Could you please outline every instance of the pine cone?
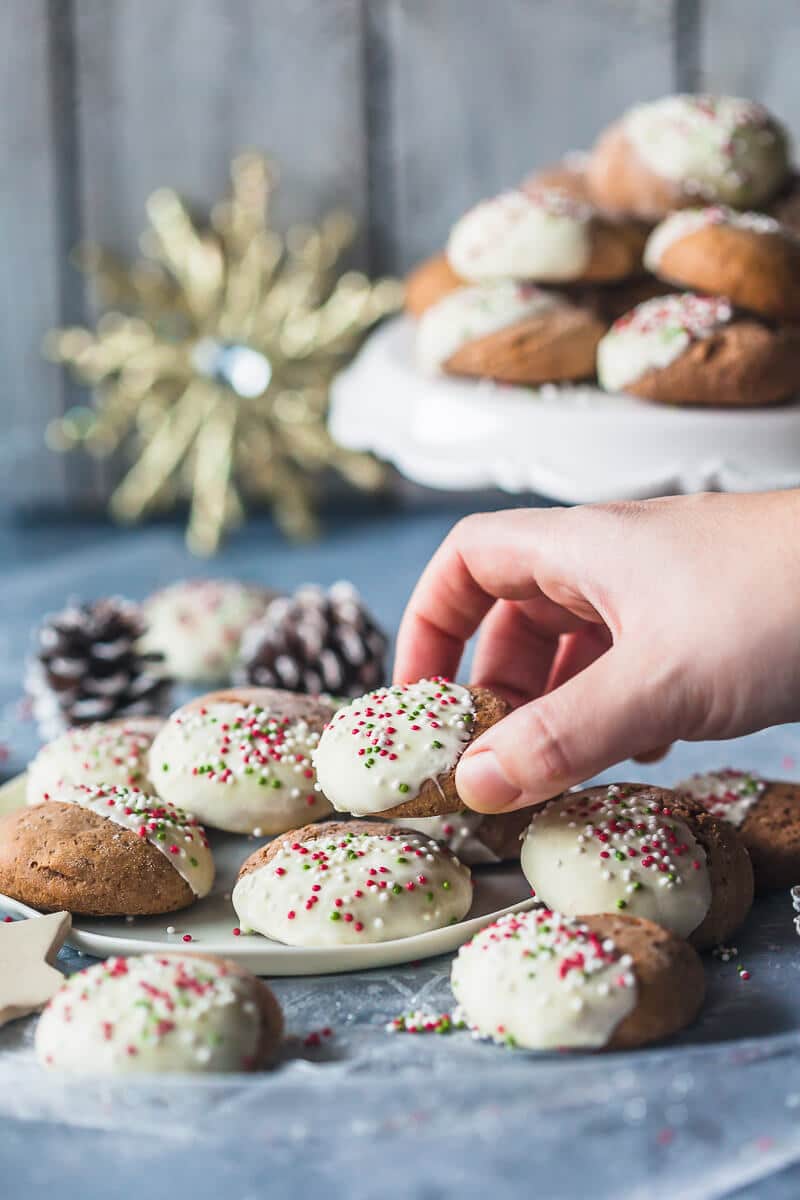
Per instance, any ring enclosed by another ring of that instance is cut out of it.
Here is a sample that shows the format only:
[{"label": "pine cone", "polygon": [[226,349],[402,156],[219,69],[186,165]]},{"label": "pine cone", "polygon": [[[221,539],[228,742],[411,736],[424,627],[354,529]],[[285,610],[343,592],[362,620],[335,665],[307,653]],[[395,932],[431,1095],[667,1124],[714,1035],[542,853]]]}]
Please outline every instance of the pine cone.
[{"label": "pine cone", "polygon": [[290,597],[279,597],[270,602],[263,616],[246,630],[241,643],[239,664],[234,673],[235,683],[279,688],[312,694],[325,693],[343,697],[355,697],[382,684],[385,679],[385,661],[388,639],[364,605],[356,589],[349,582],[338,582],[326,590],[307,584]]},{"label": "pine cone", "polygon": [[29,663],[25,682],[42,738],[50,740],[70,727],[122,716],[162,714],[168,709],[171,681],[159,667],[164,654],[140,652],[138,643],[145,629],[145,622],[139,606],[119,598],[107,598],[88,604],[73,603],[59,613],[49,615],[37,633],[35,657]]}]

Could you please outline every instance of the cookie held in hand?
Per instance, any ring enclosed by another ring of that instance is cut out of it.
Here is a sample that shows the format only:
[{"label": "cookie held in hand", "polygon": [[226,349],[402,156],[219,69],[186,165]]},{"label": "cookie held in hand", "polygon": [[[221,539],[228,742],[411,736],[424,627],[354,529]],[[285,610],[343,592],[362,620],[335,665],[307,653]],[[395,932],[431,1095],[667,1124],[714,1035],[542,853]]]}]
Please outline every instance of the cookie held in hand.
[{"label": "cookie held in hand", "polygon": [[508,704],[486,688],[463,686],[436,678],[374,690],[337,711],[325,729],[313,756],[320,788],[336,810],[357,816],[428,817],[459,811],[464,807],[455,787],[455,767],[466,746],[507,714]]},{"label": "cookie held in hand", "polygon": [[541,909],[505,916],[479,933],[460,949],[451,969],[451,985],[464,1016],[476,1033],[502,1043],[535,1050],[574,1049],[630,1049],[666,1038],[692,1022],[702,1005],[705,988],[703,968],[695,950],[688,943],[648,920],[609,914],[574,917]]},{"label": "cookie held in hand", "polygon": [[130,717],[71,728],[41,749],[27,769],[27,804],[35,804],[51,798],[57,789],[64,785],[116,785],[143,788],[147,787],[148,752],[154,738],[164,723],[160,717]]},{"label": "cookie held in hand", "polygon": [[214,877],[214,863],[203,827],[192,817],[167,802],[134,789],[116,786],[63,786],[46,802],[11,812],[0,819],[0,892],[43,911],[62,910],[92,916],[154,915],[183,909],[210,892]]},{"label": "cookie held in hand", "polygon": [[622,391],[663,404],[721,407],[763,406],[785,400],[797,392],[800,373],[800,333],[788,327],[772,328],[754,318],[737,318],[727,299],[685,293],[648,300],[617,320],[600,342],[597,351],[597,374],[602,387],[611,392]]},{"label": "cookie held in hand", "polygon": [[243,865],[231,898],[242,926],[289,945],[316,946],[360,945],[408,937],[455,923],[466,915],[473,899],[470,870],[436,842],[420,834],[378,822],[353,821],[309,826],[286,834],[255,852]]},{"label": "cookie held in hand", "polygon": [[479,204],[463,216],[452,229],[447,246],[447,259],[456,275],[471,282],[505,279],[534,283],[603,282],[617,281],[641,273],[646,233],[635,223],[612,222],[606,219],[590,206],[560,188],[542,187],[507,192]]},{"label": "cookie held in hand", "polygon": [[592,198],[600,209],[658,221],[676,208],[694,207],[699,203],[724,204],[743,209],[760,208],[779,191],[789,174],[787,133],[763,106],[749,100],[726,96],[679,94],[636,105],[602,134],[591,155],[586,174]]},{"label": "cookie held in hand", "polygon": [[592,310],[573,304],[561,294],[503,279],[469,286],[453,291],[424,312],[417,327],[416,360],[422,372],[492,379],[503,383],[532,385],[589,378],[594,374],[596,350],[608,326]]},{"label": "cookie held in hand", "polygon": [[538,899],[565,914],[623,912],[627,915],[644,917],[691,941],[699,949],[726,942],[746,918],[753,900],[753,873],[747,851],[732,826],[708,814],[702,806],[665,789],[635,784],[620,784],[567,793],[543,806],[533,817],[522,847],[521,866]]},{"label": "cookie held in hand", "polygon": [[791,887],[800,880],[800,784],[767,780],[754,773],[729,768],[695,775],[675,786],[677,792],[700,804],[715,817],[728,822],[735,827],[751,858],[756,890],[760,892]]},{"label": "cookie held in hand", "polygon": [[773,219],[761,213],[738,213],[722,205],[699,209],[687,209],[673,213],[657,226],[648,240],[645,252],[645,263],[654,274],[680,287],[725,296],[732,304],[767,318],[792,322],[800,321],[800,241]]},{"label": "cookie held in hand", "polygon": [[316,777],[310,756],[334,710],[334,705],[319,698],[276,689],[244,687],[211,693],[190,702],[174,712],[153,743],[150,753],[150,772],[161,796],[195,813],[204,823],[217,829],[260,836],[280,833],[328,814],[332,809],[315,785]]},{"label": "cookie held in hand", "polygon": [[69,977],[46,1007],[36,1030],[36,1054],[43,1066],[67,1073],[96,1075],[179,1072],[183,1073],[253,1071],[272,1060],[283,1035],[283,1019],[279,1003],[266,985],[235,964],[217,957],[194,954],[156,953],[126,958],[109,958]]}]

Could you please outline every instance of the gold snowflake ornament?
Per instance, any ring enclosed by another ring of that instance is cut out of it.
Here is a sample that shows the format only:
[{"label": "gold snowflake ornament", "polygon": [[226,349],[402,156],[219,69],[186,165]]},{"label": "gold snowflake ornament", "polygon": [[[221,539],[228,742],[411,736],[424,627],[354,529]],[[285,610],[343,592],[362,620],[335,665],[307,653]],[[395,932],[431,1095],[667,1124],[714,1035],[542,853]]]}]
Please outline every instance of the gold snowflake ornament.
[{"label": "gold snowflake ornament", "polygon": [[133,463],[110,499],[113,516],[128,523],[189,498],[188,545],[196,554],[214,554],[225,531],[242,521],[245,497],[270,504],[281,527],[294,538],[315,533],[314,496],[322,472],[331,467],[361,489],[376,489],[384,476],[377,461],[335,445],[326,427],[329,386],[338,369],[351,358],[369,327],[401,305],[402,291],[396,280],[371,281],[357,272],[340,273],[340,261],[356,230],[351,216],[333,212],[316,227],[294,227],[281,237],[269,222],[270,199],[276,183],[275,168],[258,154],[245,154],[233,161],[231,197],[213,209],[208,228],[197,227],[176,192],[160,188],[147,201],[149,227],[141,237],[143,257],[128,266],[94,245],[78,250],[78,264],[92,277],[104,312],[94,330],[80,327],[55,330],[46,339],[45,352],[94,389],[93,405],[73,409],[47,428],[48,445],[62,451],[82,446],[100,458],[122,449],[133,456]]}]

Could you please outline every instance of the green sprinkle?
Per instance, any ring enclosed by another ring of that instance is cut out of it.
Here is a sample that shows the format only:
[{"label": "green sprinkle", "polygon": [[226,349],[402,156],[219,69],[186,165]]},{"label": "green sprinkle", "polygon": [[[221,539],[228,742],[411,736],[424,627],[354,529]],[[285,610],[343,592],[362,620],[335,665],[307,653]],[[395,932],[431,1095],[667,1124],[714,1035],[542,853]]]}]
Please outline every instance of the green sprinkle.
[{"label": "green sprinkle", "polygon": [[451,888],[451,884],[449,880],[444,880],[442,883],[442,887],[444,890],[448,890]]},{"label": "green sprinkle", "polygon": [[443,745],[440,741],[435,740],[431,743],[431,747],[436,750],[442,749]]},{"label": "green sprinkle", "polygon": [[394,884],[391,890],[393,894],[397,895],[401,894],[403,889],[399,884]]},{"label": "green sprinkle", "polygon": [[339,911],[334,911],[330,913],[330,920],[335,921],[339,921],[341,918]]},{"label": "green sprinkle", "polygon": [[165,762],[162,765],[162,772],[166,772],[165,773],[169,771],[169,764]]},{"label": "green sprinkle", "polygon": [[426,893],[426,897],[428,902],[433,902],[434,900],[434,893],[430,891]]},{"label": "green sprinkle", "polygon": [[621,910],[627,908],[627,902],[623,899],[619,899],[616,903],[616,907]]},{"label": "green sprinkle", "polygon": [[406,857],[402,856],[398,856],[396,860],[397,864],[405,864],[409,861]]},{"label": "green sprinkle", "polygon": [[626,861],[626,855],[622,851],[618,850],[615,853],[615,858],[619,861]]},{"label": "green sprinkle", "polygon": [[636,881],[631,885],[633,891],[638,891],[642,889],[642,882]]},{"label": "green sprinkle", "polygon": [[400,783],[398,786],[398,790],[403,794],[407,793],[410,789],[409,785],[405,783]]}]

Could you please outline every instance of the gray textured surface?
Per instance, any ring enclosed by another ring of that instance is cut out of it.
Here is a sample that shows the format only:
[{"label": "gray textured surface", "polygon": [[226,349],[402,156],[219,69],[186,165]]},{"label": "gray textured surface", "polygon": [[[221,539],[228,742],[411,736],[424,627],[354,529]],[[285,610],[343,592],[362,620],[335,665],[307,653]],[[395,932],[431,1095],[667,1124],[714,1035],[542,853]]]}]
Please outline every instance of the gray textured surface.
[{"label": "gray textured surface", "polygon": [[[209,1083],[161,1079],[150,1084],[64,1083],[41,1073],[30,1056],[31,1021],[0,1031],[0,1156],[3,1200],[39,1200],[57,1193],[66,1200],[111,1196],[245,1200],[255,1197],[324,1194],[334,1200],[428,1200],[539,1195],[544,1197],[687,1198],[740,1194],[772,1200],[796,1195],[800,1154],[800,953],[787,896],[760,903],[737,942],[751,981],[740,981],[734,964],[708,960],[709,997],[699,1024],[665,1047],[617,1056],[537,1056],[475,1043],[464,1033],[448,1037],[387,1035],[383,1022],[412,1005],[448,1008],[447,960],[347,977],[276,981],[292,1037],[279,1070],[258,1079]],[[88,597],[116,590],[138,597],[175,576],[203,571],[183,550],[178,529],[168,525],[124,534],[100,526],[72,525],[16,531],[0,527],[0,560],[15,564],[0,596],[0,703],[16,698],[30,624],[73,592]],[[326,540],[313,548],[287,548],[265,524],[254,522],[213,565],[214,574],[249,577],[282,588],[349,575],[362,588],[381,619],[393,628],[421,567],[459,512],[443,509],[416,514],[339,518]],[[619,769],[620,774],[670,782],[692,769],[728,761],[790,776],[800,763],[800,728],[787,726],[719,747],[681,745],[660,767]],[[9,727],[13,752],[8,772],[17,771],[36,744],[30,724]],[[319,1051],[303,1047],[303,1037],[327,1024],[335,1031]]]}]

